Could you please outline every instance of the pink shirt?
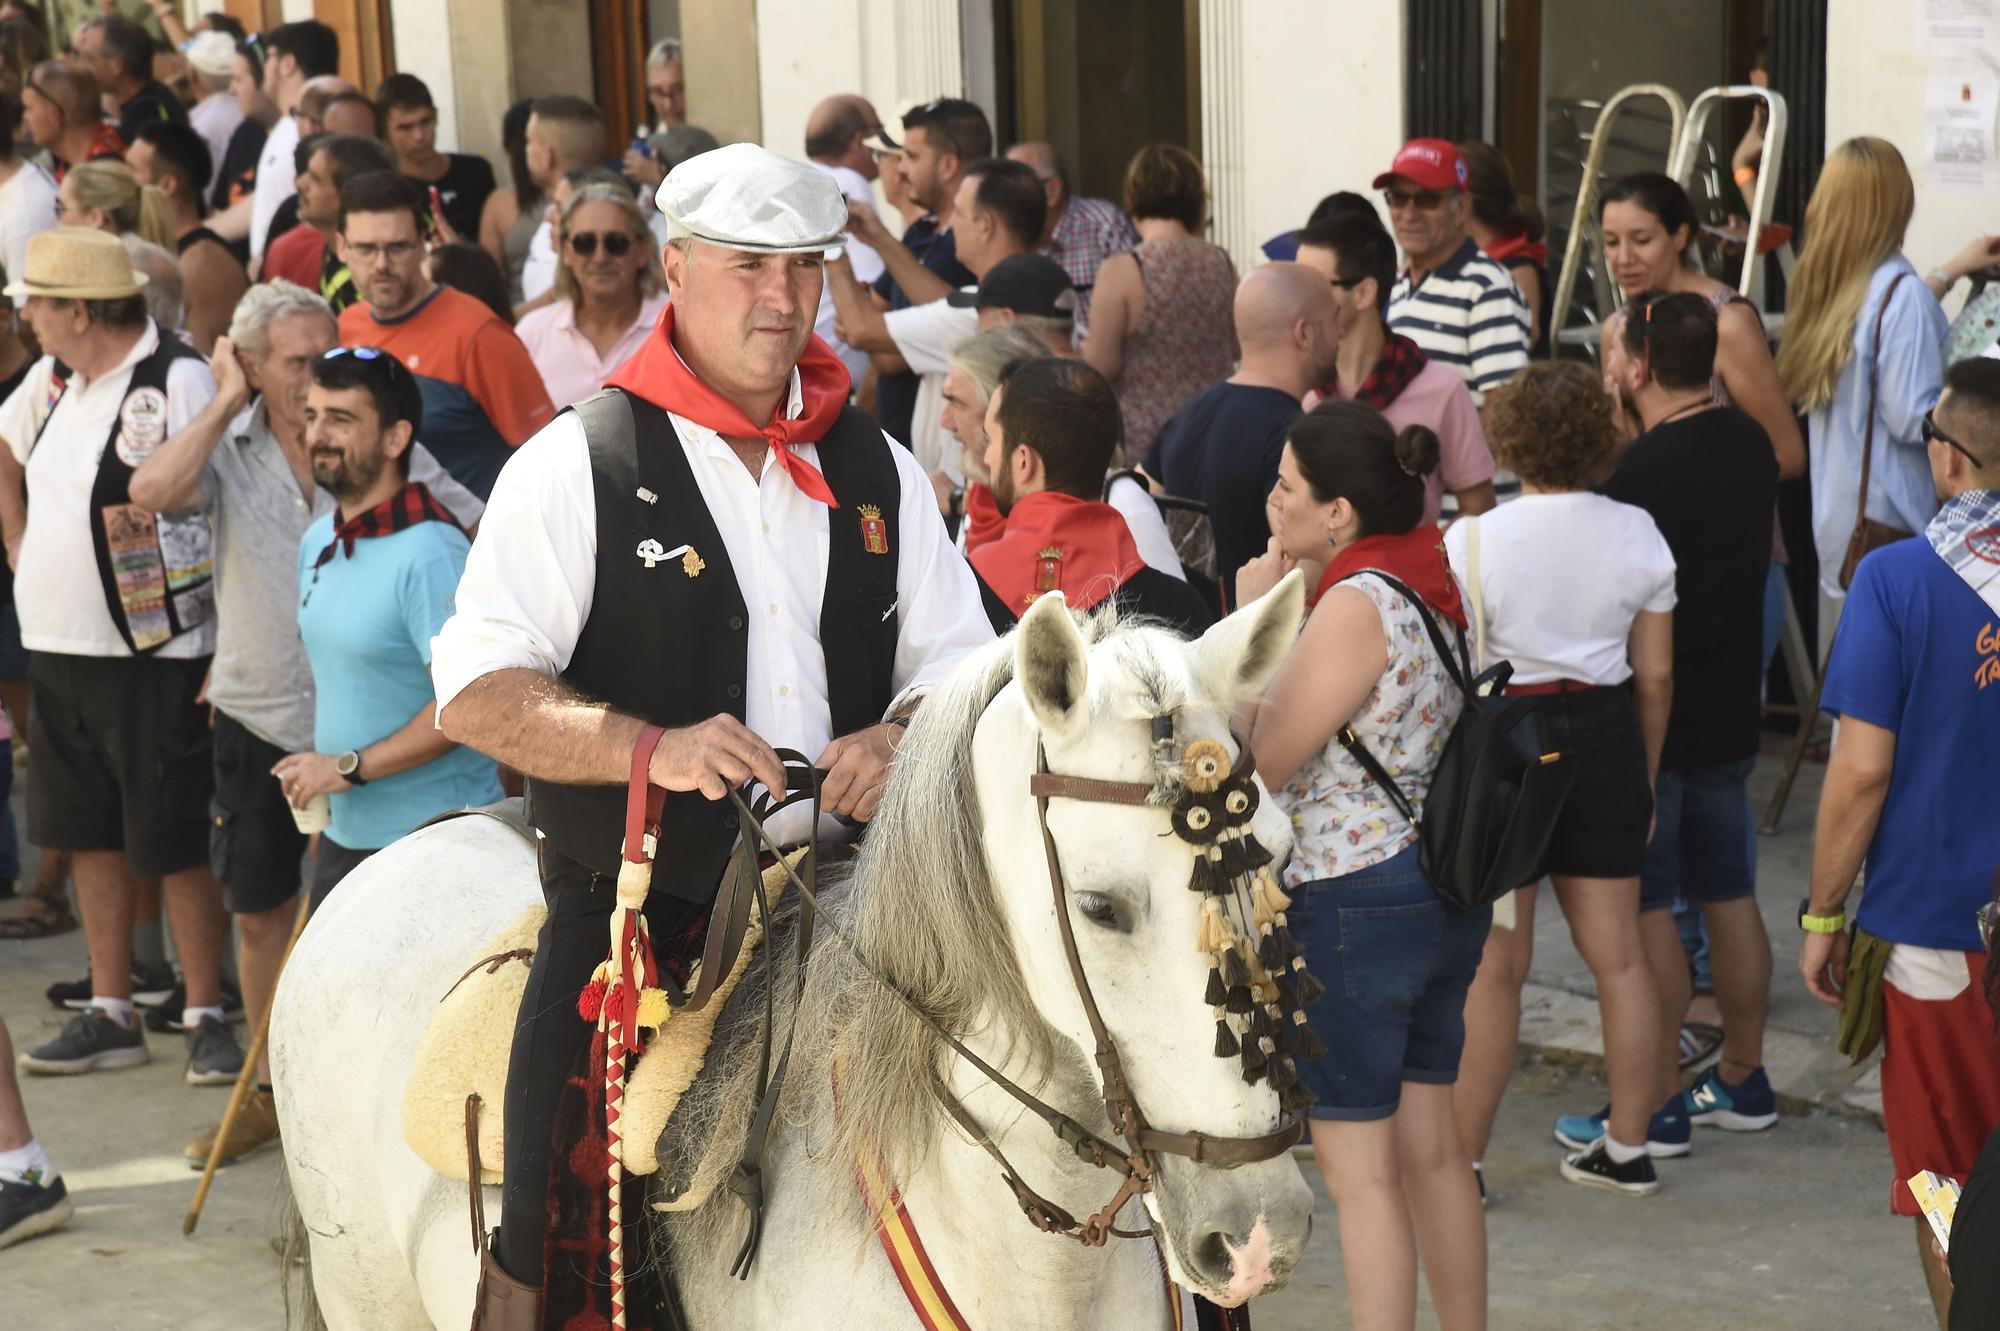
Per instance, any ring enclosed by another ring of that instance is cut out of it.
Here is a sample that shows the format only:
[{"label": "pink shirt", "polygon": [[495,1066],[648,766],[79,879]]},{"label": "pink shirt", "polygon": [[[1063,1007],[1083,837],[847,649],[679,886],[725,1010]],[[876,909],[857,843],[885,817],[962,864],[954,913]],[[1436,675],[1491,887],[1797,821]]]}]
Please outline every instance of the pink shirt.
[{"label": "pink shirt", "polygon": [[597,392],[625,360],[635,353],[656,324],[669,299],[664,290],[645,298],[636,320],[605,357],[600,357],[591,341],[577,329],[573,303],[561,300],[533,311],[521,319],[514,329],[542,377],[550,399],[559,408],[580,401]]},{"label": "pink shirt", "polygon": [[1440,466],[1426,478],[1425,521],[1435,523],[1439,517],[1441,497],[1445,489],[1458,492],[1493,479],[1496,468],[1476,408],[1462,374],[1450,365],[1431,359],[1382,414],[1397,431],[1411,425],[1425,425],[1436,433],[1440,442]]}]

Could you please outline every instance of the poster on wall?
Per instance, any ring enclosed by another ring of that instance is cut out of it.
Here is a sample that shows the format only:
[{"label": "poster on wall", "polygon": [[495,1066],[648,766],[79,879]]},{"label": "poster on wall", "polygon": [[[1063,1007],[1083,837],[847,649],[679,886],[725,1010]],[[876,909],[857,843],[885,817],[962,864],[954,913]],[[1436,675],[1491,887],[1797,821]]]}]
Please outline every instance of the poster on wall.
[{"label": "poster on wall", "polygon": [[1915,48],[1919,55],[1933,60],[1962,61],[1981,49],[1991,53],[2000,23],[2000,0],[1918,0],[1913,7],[1916,25]]},{"label": "poster on wall", "polygon": [[2000,116],[2000,74],[1989,68],[1962,65],[1944,68],[1934,67],[1926,80],[1924,144],[1926,186],[1931,189],[1948,192],[1990,194],[2000,191],[2000,163],[1996,163],[1994,147],[1996,116]]}]

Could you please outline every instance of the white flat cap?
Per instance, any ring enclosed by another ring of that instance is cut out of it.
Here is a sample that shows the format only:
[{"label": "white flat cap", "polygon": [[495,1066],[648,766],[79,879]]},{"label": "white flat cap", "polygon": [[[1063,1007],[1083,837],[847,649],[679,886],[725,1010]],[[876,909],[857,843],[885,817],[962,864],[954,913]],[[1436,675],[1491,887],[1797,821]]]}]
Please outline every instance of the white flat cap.
[{"label": "white flat cap", "polygon": [[194,35],[184,49],[190,65],[199,73],[214,78],[228,78],[233,74],[237,43],[224,32],[204,31]]},{"label": "white flat cap", "polygon": [[673,169],[658,188],[655,202],[669,223],[669,238],[688,237],[727,248],[767,253],[822,253],[828,260],[840,256],[848,215],[845,197],[829,173],[750,143],[736,143],[692,157]]}]

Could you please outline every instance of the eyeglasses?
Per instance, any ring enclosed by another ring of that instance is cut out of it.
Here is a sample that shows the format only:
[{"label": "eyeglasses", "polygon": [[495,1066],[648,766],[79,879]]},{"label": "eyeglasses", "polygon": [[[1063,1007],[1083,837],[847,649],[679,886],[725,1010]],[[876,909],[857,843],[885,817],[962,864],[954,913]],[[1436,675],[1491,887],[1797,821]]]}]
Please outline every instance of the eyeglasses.
[{"label": "eyeglasses", "polygon": [[58,195],[52,204],[53,214],[58,219],[62,218],[68,210],[67,206]]},{"label": "eyeglasses", "polygon": [[1329,286],[1344,290],[1351,290],[1359,285],[1363,281],[1368,280],[1366,276],[1349,279],[1345,279],[1337,277],[1329,277]]},{"label": "eyeglasses", "polygon": [[615,259],[624,257],[630,252],[633,242],[632,236],[625,232],[594,233],[587,232],[570,235],[569,244],[578,256],[589,259],[595,256],[600,240],[608,257]]},{"label": "eyeglasses", "polygon": [[1936,425],[1933,411],[1923,415],[1920,426],[1921,437],[1925,443],[1940,442],[1961,454],[1976,468],[1984,468],[1984,462],[1960,442],[1942,432]]},{"label": "eyeglasses", "polygon": [[1448,198],[1457,195],[1457,190],[1445,191],[1425,190],[1414,192],[1394,189],[1384,191],[1384,199],[1391,210],[1414,206],[1419,210],[1427,212],[1437,210]]},{"label": "eyeglasses", "polygon": [[373,263],[389,260],[403,260],[422,249],[421,242],[405,241],[385,244],[359,243],[349,243],[346,248],[351,260],[362,260]]}]

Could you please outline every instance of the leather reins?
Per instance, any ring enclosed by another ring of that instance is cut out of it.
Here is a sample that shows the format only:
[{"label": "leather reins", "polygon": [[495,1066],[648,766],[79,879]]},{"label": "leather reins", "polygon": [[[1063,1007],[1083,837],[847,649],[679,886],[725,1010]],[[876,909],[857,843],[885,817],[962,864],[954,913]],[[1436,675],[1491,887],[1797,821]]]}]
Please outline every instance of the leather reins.
[{"label": "leather reins", "polygon": [[[1160,1153],[1226,1169],[1277,1158],[1302,1139],[1304,1120],[1288,1112],[1273,1132],[1250,1138],[1219,1137],[1197,1132],[1169,1133],[1150,1127],[1131,1089],[1122,1059],[1097,1006],[1078,948],[1068,909],[1068,890],[1048,818],[1049,800],[1059,798],[1128,807],[1154,803],[1154,787],[1149,783],[1112,781],[1050,773],[1043,747],[1037,743],[1037,771],[1030,778],[1065,958],[1092,1032],[1107,1116],[1126,1146],[1122,1149],[1009,1079],[948,1030],[872,964],[846,930],[827,918],[827,927],[859,967],[957,1055],[1038,1118],[1083,1162],[1122,1174],[1120,1185],[1108,1203],[1082,1223],[1028,1186],[976,1118],[941,1084],[934,1090],[947,1112],[996,1162],[1025,1216],[1040,1231],[1065,1235],[1088,1247],[1102,1246],[1109,1237],[1143,1238],[1152,1232],[1116,1229],[1116,1215],[1131,1198],[1151,1191]],[[763,826],[763,818],[801,798],[811,798],[817,815],[820,773],[800,754],[779,750],[785,765],[806,767],[805,787],[776,802],[763,795],[748,803],[738,790],[729,792],[745,823],[740,852],[757,838],[801,898],[800,999],[806,982],[805,953],[814,914],[826,916],[815,890],[812,854],[803,878]],[[761,1162],[790,1054],[790,1034],[769,1077],[760,1069],[761,1096],[744,1155],[729,1184],[754,1212],[751,1229],[733,1272],[746,1279],[761,1227]],[[1252,756],[1241,740],[1237,774],[1247,773]],[[776,983],[767,948],[767,1009]],[[771,1015],[767,1010],[764,1066],[769,1068]],[[764,907],[760,876],[755,895]]]}]

